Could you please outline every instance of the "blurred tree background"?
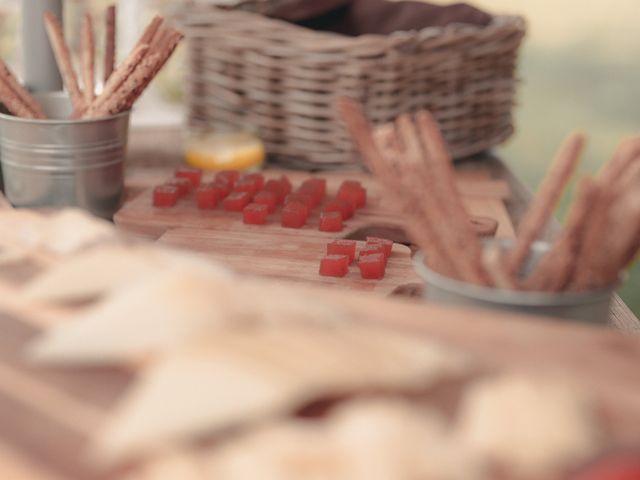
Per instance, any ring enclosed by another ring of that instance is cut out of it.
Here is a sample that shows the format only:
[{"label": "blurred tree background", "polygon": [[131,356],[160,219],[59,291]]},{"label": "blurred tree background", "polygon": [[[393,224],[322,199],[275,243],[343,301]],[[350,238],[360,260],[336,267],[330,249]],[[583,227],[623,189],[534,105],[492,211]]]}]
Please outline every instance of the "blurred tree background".
[{"label": "blurred tree background", "polygon": [[[640,132],[640,38],[640,30],[637,26],[639,0],[617,0],[613,2],[586,2],[582,0],[475,0],[475,4],[493,13],[511,13],[526,16],[529,26],[529,33],[522,51],[520,66],[521,82],[516,110],[517,132],[498,152],[532,189],[537,186],[561,141],[571,130],[580,129],[589,134],[589,144],[581,169],[582,174],[595,172],[611,155],[616,146],[623,137]],[[179,52],[136,109],[135,119],[140,122],[180,122],[180,111],[183,51]],[[121,15],[124,7],[137,14],[124,16],[119,24],[128,31],[120,33],[120,56],[131,47],[130,43],[155,11],[173,9],[180,5],[180,0],[119,0]],[[0,0],[0,54],[19,68],[18,22],[19,2],[12,0]],[[102,39],[102,14],[111,0],[66,0],[66,28],[73,47],[82,12],[90,8],[95,15],[98,31],[98,39]],[[637,263],[621,294],[636,314],[640,314],[640,267]],[[559,218],[563,218],[567,203],[567,197],[558,209]]]}]

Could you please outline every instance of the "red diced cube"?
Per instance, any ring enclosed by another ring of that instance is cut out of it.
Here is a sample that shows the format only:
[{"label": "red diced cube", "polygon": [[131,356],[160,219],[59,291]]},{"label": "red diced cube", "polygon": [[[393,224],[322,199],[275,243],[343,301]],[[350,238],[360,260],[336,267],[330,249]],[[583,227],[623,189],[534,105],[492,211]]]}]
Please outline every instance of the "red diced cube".
[{"label": "red diced cube", "polygon": [[264,177],[262,174],[254,173],[253,174],[249,174],[244,176],[242,180],[251,181],[256,185],[257,189],[256,191],[258,191],[263,188],[264,182]]},{"label": "red diced cube", "polygon": [[215,180],[212,184],[217,192],[218,199],[221,200],[227,197],[232,191],[232,185],[225,181]]},{"label": "red diced cube", "polygon": [[321,259],[319,271],[320,275],[325,276],[340,277],[344,277],[348,272],[349,259],[347,255],[329,255]]},{"label": "red diced cube", "polygon": [[253,195],[259,191],[257,184],[255,179],[246,179],[244,178],[237,181],[234,187],[233,192],[247,192]]},{"label": "red diced cube", "polygon": [[303,193],[290,193],[285,199],[285,205],[292,203],[300,203],[306,206],[307,210],[307,215],[313,208],[313,200],[311,196],[307,194]]},{"label": "red diced cube", "polygon": [[175,172],[175,178],[185,178],[191,181],[193,187],[196,188],[200,185],[202,177],[202,171],[196,168],[185,166],[180,166]]},{"label": "red diced cube", "polygon": [[282,212],[281,223],[283,227],[294,228],[302,228],[306,223],[308,215],[308,208],[304,204],[297,202],[290,202],[285,205]]},{"label": "red diced cube", "polygon": [[180,198],[188,195],[192,192],[193,188],[193,184],[189,179],[185,178],[173,178],[164,183],[166,185],[175,186],[178,190],[178,194]]},{"label": "red diced cube", "polygon": [[215,209],[217,205],[218,201],[218,191],[216,187],[212,184],[204,184],[198,188],[196,192],[196,196],[197,204],[199,209]]},{"label": "red diced cube", "polygon": [[232,170],[221,171],[216,173],[215,178],[216,181],[221,181],[229,184],[233,189],[233,187],[239,178],[240,175],[238,171]]},{"label": "red diced cube", "polygon": [[375,244],[371,245],[367,244],[361,248],[359,254],[359,258],[362,258],[366,256],[378,254],[382,254],[386,262],[385,247],[381,244]]},{"label": "red diced cube", "polygon": [[268,206],[264,204],[252,203],[243,208],[243,220],[245,224],[249,224],[262,225],[266,223],[268,214],[269,214]]},{"label": "red diced cube", "polygon": [[385,269],[385,258],[383,253],[379,253],[363,256],[361,255],[358,261],[358,265],[362,278],[367,279],[380,279],[384,277]]},{"label": "red diced cube", "polygon": [[174,206],[177,202],[179,195],[179,190],[177,186],[167,185],[160,185],[155,188],[153,192],[153,206],[162,208]]},{"label": "red diced cube", "polygon": [[327,245],[327,254],[332,255],[348,255],[350,264],[355,259],[356,253],[356,242],[353,240],[335,240]]},{"label": "red diced cube", "polygon": [[366,245],[381,245],[384,249],[384,253],[387,258],[391,256],[394,242],[390,240],[376,237],[366,237]]},{"label": "red diced cube", "polygon": [[270,191],[261,191],[255,195],[253,201],[254,203],[266,205],[269,213],[273,213],[275,211],[278,200],[278,194]]},{"label": "red diced cube", "polygon": [[233,192],[224,199],[223,204],[224,208],[229,211],[242,211],[251,201],[251,194],[247,192]]},{"label": "red diced cube", "polygon": [[338,199],[334,199],[329,202],[324,206],[323,211],[326,212],[340,212],[342,216],[343,220],[347,220],[353,216],[354,207],[351,203],[344,200]]},{"label": "red diced cube", "polygon": [[345,188],[341,187],[337,194],[337,198],[344,200],[352,204],[354,208],[363,208],[366,204],[366,190],[363,188],[352,187],[354,188],[347,187]]},{"label": "red diced cube", "polygon": [[285,195],[285,196],[292,192],[292,186],[290,181],[287,176],[283,175],[282,175],[280,179],[281,184],[282,184]]},{"label": "red diced cube", "polygon": [[308,186],[303,185],[298,189],[298,193],[310,196],[312,203],[312,208],[316,207],[322,202],[324,195],[321,190],[319,190],[316,186],[310,185],[306,185]]},{"label": "red diced cube", "polygon": [[360,181],[350,180],[346,180],[341,183],[340,189],[347,188],[349,189],[354,188],[359,189],[363,188]]},{"label": "red diced cube", "polygon": [[266,182],[263,188],[263,191],[274,193],[276,195],[277,203],[283,202],[287,194],[285,191],[285,185],[279,180],[270,179]]},{"label": "red diced cube", "polygon": [[343,228],[343,223],[342,216],[340,212],[322,212],[320,218],[319,230],[327,232],[340,232]]},{"label": "red diced cube", "polygon": [[300,190],[316,191],[320,193],[322,197],[326,194],[326,180],[321,178],[311,178],[304,181],[301,186]]}]

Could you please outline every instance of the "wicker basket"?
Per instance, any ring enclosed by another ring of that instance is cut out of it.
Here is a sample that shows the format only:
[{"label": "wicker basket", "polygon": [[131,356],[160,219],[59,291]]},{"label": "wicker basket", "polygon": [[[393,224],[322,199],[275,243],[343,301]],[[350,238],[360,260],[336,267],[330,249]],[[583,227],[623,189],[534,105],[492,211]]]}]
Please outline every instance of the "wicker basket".
[{"label": "wicker basket", "polygon": [[[314,167],[335,167],[360,161],[334,109],[334,99],[344,94],[363,102],[372,120],[378,124],[389,122],[401,113],[425,108],[431,110],[439,121],[453,156],[459,158],[486,150],[504,141],[513,133],[512,112],[517,81],[515,77],[517,53],[525,32],[525,21],[520,17],[498,16],[486,27],[457,24],[414,32],[397,32],[389,36],[371,35],[348,37],[332,33],[313,31],[245,10],[221,8],[196,2],[186,8],[182,19],[189,43],[190,70],[188,76],[189,125],[194,128],[238,128],[256,131],[264,141],[270,154],[288,162]],[[244,7],[267,12],[270,1],[242,1]]]}]

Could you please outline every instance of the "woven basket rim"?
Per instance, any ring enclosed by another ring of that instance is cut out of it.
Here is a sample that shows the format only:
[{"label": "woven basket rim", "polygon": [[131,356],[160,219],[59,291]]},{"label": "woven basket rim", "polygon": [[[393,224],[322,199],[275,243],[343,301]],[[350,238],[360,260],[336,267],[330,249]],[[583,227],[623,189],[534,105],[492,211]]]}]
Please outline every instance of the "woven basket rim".
[{"label": "woven basket rim", "polygon": [[184,25],[188,28],[206,27],[208,23],[206,18],[201,17],[191,23],[183,18],[192,15],[197,12],[203,12],[213,14],[233,15],[239,18],[246,17],[248,21],[274,25],[278,25],[285,32],[290,32],[296,35],[296,43],[303,42],[308,39],[317,42],[319,36],[333,44],[325,46],[331,49],[335,44],[346,43],[355,44],[377,42],[385,42],[395,44],[407,40],[425,39],[431,37],[436,37],[449,33],[465,33],[469,34],[488,33],[494,30],[509,27],[515,30],[526,31],[526,21],[524,17],[519,15],[493,15],[490,23],[483,26],[457,22],[451,23],[444,26],[431,26],[418,30],[403,30],[394,32],[390,34],[365,34],[357,36],[350,36],[334,32],[314,30],[285,21],[258,13],[249,11],[224,8],[209,4],[193,4],[184,6],[180,15]]}]

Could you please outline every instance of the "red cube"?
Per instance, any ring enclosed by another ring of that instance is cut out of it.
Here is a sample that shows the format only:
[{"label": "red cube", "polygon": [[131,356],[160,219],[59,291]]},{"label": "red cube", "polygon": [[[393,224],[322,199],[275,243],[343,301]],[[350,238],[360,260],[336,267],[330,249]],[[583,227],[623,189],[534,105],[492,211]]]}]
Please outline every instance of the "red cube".
[{"label": "red cube", "polygon": [[313,200],[311,196],[307,194],[303,193],[290,193],[285,199],[285,206],[290,203],[299,203],[305,205],[307,209],[307,216],[313,208]]},{"label": "red cube", "polygon": [[319,271],[319,274],[323,276],[344,277],[348,272],[349,258],[345,255],[329,255],[321,259]]},{"label": "red cube", "polygon": [[343,228],[343,223],[342,216],[340,212],[322,212],[320,218],[319,230],[327,232],[340,232]]},{"label": "red cube", "polygon": [[264,182],[264,177],[262,174],[256,173],[252,173],[254,174],[248,174],[243,177],[243,180],[248,181],[252,181],[256,186],[256,191],[258,191],[263,188]]},{"label": "red cube", "polygon": [[317,207],[322,201],[324,197],[324,194],[314,186],[306,186],[302,185],[298,190],[298,194],[308,195],[311,199],[311,208]]},{"label": "red cube", "polygon": [[193,188],[193,184],[189,179],[185,178],[173,178],[164,183],[166,185],[175,186],[178,190],[178,196],[181,198],[187,196],[192,192]]},{"label": "red cube", "polygon": [[292,186],[290,181],[287,176],[283,175],[282,175],[280,179],[280,181],[283,187],[284,193],[285,191],[285,196],[292,192]]},{"label": "red cube", "polygon": [[344,200],[338,199],[334,199],[329,202],[324,206],[323,211],[326,212],[337,212],[341,213],[343,220],[347,220],[352,217],[354,212],[354,208],[352,204]]},{"label": "red cube", "polygon": [[193,187],[196,188],[200,185],[202,177],[202,170],[196,168],[185,166],[180,166],[175,172],[175,178],[185,178],[191,181]]},{"label": "red cube", "polygon": [[215,180],[212,184],[216,190],[219,201],[225,198],[232,192],[232,185],[225,181]]},{"label": "red cube", "polygon": [[232,189],[239,178],[240,174],[238,171],[232,170],[226,170],[222,171],[216,173],[215,178],[216,181],[220,181],[229,184]]},{"label": "red cube", "polygon": [[269,214],[268,206],[264,204],[252,203],[243,208],[243,221],[245,224],[262,225],[266,223],[268,214]]},{"label": "red cube", "polygon": [[363,188],[361,183],[360,181],[350,180],[346,180],[341,183],[340,189],[341,188],[350,188],[348,189],[354,188],[358,189]]},{"label": "red cube", "polygon": [[267,206],[269,214],[275,211],[278,201],[278,197],[277,193],[265,190],[258,193],[254,196],[253,202],[257,204],[262,204]]},{"label": "red cube", "polygon": [[242,211],[251,201],[251,194],[247,192],[233,192],[224,199],[223,204],[224,208],[229,211]]},{"label": "red cube", "polygon": [[251,194],[252,196],[259,191],[258,185],[256,179],[251,179],[243,178],[238,180],[235,185],[233,191],[236,192],[246,192]]},{"label": "red cube", "polygon": [[381,244],[365,244],[360,250],[359,254],[359,258],[363,258],[363,257],[371,255],[382,254],[386,262],[385,247]]},{"label": "red cube", "polygon": [[360,270],[361,276],[364,279],[383,279],[385,272],[385,259],[384,254],[380,253],[363,256],[361,255],[358,261],[358,266]]},{"label": "red cube", "polygon": [[349,259],[349,263],[352,263],[355,258],[356,254],[356,241],[352,240],[335,240],[327,245],[327,255],[347,255]]},{"label": "red cube", "polygon": [[384,250],[385,257],[388,258],[391,256],[394,242],[390,240],[377,237],[366,237],[366,245],[378,246],[382,246]]},{"label": "red cube", "polygon": [[277,199],[277,203],[282,203],[284,200],[287,194],[286,190],[286,186],[279,180],[271,179],[266,182],[263,188],[263,191],[270,192],[275,194]]},{"label": "red cube", "polygon": [[326,193],[326,180],[321,178],[314,178],[316,177],[305,180],[299,189],[311,190],[320,192],[323,197]]},{"label": "red cube", "polygon": [[366,190],[361,187],[341,187],[338,192],[337,198],[348,202],[355,208],[361,208],[366,206]]},{"label": "red cube", "polygon": [[155,188],[153,192],[153,206],[155,207],[164,208],[174,206],[177,202],[179,195],[179,191],[178,187],[170,185],[160,185]]},{"label": "red cube", "polygon": [[292,228],[302,228],[306,223],[308,215],[308,208],[304,204],[297,202],[290,202],[285,205],[282,212],[281,223],[283,227]]},{"label": "red cube", "polygon": [[197,189],[196,193],[196,197],[197,205],[199,209],[215,209],[217,205],[218,201],[218,191],[213,184],[203,184]]}]

